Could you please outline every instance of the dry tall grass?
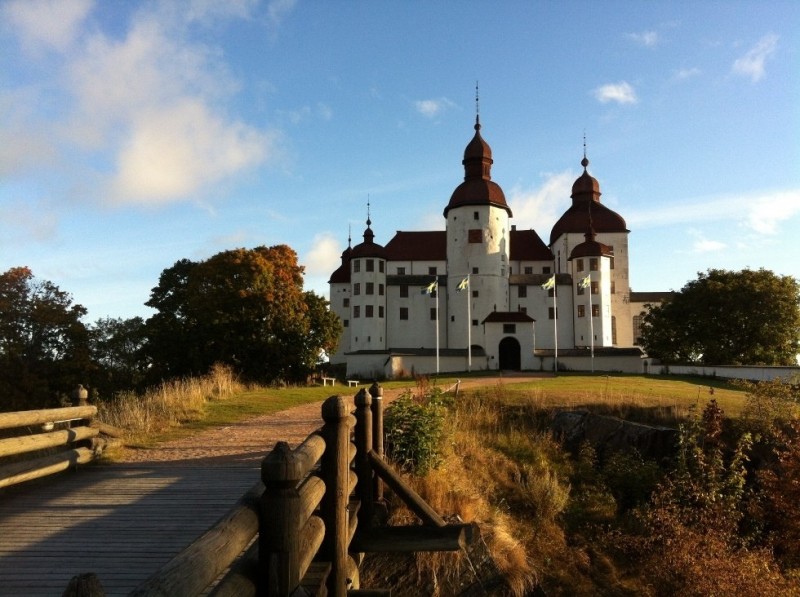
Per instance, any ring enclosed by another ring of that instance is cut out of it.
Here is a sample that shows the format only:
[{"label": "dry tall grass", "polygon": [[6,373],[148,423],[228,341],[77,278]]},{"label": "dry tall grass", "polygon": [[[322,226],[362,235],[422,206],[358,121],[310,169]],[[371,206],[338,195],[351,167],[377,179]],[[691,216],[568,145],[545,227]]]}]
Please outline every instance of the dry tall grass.
[{"label": "dry tall grass", "polygon": [[98,418],[106,423],[120,428],[133,434],[145,434],[163,431],[175,426],[202,418],[206,403],[211,400],[222,400],[246,388],[236,380],[231,368],[221,365],[215,365],[207,375],[199,378],[187,378],[168,381],[148,390],[142,396],[131,392],[124,392],[117,395],[112,399],[98,404]]}]

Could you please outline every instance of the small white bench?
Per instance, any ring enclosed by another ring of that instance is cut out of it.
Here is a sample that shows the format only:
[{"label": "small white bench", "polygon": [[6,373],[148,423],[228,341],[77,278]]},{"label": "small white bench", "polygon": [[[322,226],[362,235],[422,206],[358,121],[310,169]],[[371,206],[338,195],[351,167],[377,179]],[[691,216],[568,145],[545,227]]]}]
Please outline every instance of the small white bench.
[{"label": "small white bench", "polygon": [[356,387],[361,383],[357,380],[347,380],[348,386],[349,387]]},{"label": "small white bench", "polygon": [[329,381],[331,386],[335,386],[335,378],[327,377],[323,377],[322,376],[323,386],[327,386]]}]

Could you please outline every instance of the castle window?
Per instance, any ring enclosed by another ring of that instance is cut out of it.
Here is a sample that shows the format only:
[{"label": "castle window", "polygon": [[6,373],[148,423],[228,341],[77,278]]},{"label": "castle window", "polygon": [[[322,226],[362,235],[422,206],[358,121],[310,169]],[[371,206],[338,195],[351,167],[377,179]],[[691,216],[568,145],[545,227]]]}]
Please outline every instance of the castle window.
[{"label": "castle window", "polygon": [[519,298],[526,298],[527,296],[527,286],[523,285],[518,287],[518,294]]},{"label": "castle window", "polygon": [[428,274],[433,276],[437,275],[437,267],[435,266],[429,266],[428,270]]},{"label": "castle window", "polygon": [[374,272],[374,260],[372,259],[367,259],[366,262],[366,271],[369,272]]},{"label": "castle window", "polygon": [[474,298],[478,298],[479,296],[479,291],[477,290],[473,290],[472,293],[472,297]]},{"label": "castle window", "polygon": [[360,306],[357,305],[353,307],[353,318],[360,318]]},{"label": "castle window", "polygon": [[503,324],[503,333],[506,334],[516,334],[516,328],[515,324]]},{"label": "castle window", "polygon": [[366,286],[365,290],[367,295],[373,295],[374,293],[374,283],[370,282],[367,282],[365,286]]},{"label": "castle window", "polygon": [[609,260],[610,264],[610,269],[613,270],[614,268],[614,248],[613,246],[609,246],[610,254],[611,256]]},{"label": "castle window", "polygon": [[[637,315],[633,317],[633,332],[634,344],[639,345],[641,344],[641,333],[643,317],[641,315]],[[614,317],[611,321],[615,321]]]},{"label": "castle window", "polygon": [[349,308],[349,304],[350,304],[349,298],[344,298],[343,301],[343,307],[345,308]]},{"label": "castle window", "polygon": [[409,316],[409,311],[407,307],[401,307],[399,310],[399,319],[402,320],[408,320]]},{"label": "castle window", "polygon": [[343,319],[343,326],[344,328],[348,328],[349,326],[349,320],[345,319],[344,321]]},{"label": "castle window", "polygon": [[385,294],[385,288],[383,283],[379,284],[379,295],[382,296]]},{"label": "castle window", "polygon": [[468,232],[468,242],[473,244],[478,243],[483,243],[483,231],[480,229],[469,229]]},{"label": "castle window", "polygon": [[405,298],[409,296],[409,289],[408,285],[400,285],[399,290],[399,295],[401,298]]},{"label": "castle window", "polygon": [[585,317],[585,305],[578,305],[577,308],[577,315],[580,319],[581,318]]},{"label": "castle window", "polygon": [[592,316],[595,317],[599,317],[600,315],[600,306],[598,305],[592,305]]},{"label": "castle window", "polygon": [[473,219],[477,221],[478,219],[479,221],[479,212],[477,211],[476,210],[473,214]]},{"label": "castle window", "polygon": [[406,268],[404,267],[397,267],[397,275],[405,275],[406,271]]},{"label": "castle window", "polygon": [[525,307],[520,307],[519,310],[522,313],[527,313],[527,308]]},{"label": "castle window", "polygon": [[435,321],[437,318],[437,309],[434,307],[430,309],[430,320]]},{"label": "castle window", "polygon": [[551,320],[555,319],[555,309],[552,307],[551,306],[548,310],[548,316]]},{"label": "castle window", "polygon": [[583,272],[584,270],[584,263],[583,259],[577,259],[576,262],[576,268],[577,272]]},{"label": "castle window", "polygon": [[477,267],[473,267],[472,270],[472,274],[479,274],[479,268]]},{"label": "castle window", "polygon": [[616,317],[612,315],[611,319],[612,335],[612,344],[615,345],[617,344],[617,338],[616,321]]},{"label": "castle window", "polygon": [[365,308],[365,317],[367,318],[371,318],[373,317],[374,309],[372,305],[367,305]]},{"label": "castle window", "polygon": [[360,272],[360,260],[356,259],[357,260],[353,260],[353,272],[356,273]]},{"label": "castle window", "polygon": [[610,292],[611,294],[615,294],[615,282],[613,281],[611,281],[610,286]]},{"label": "castle window", "polygon": [[525,266],[524,269],[524,274],[533,274],[533,267],[531,266]]},{"label": "castle window", "polygon": [[354,283],[353,288],[353,294],[356,295],[360,295],[360,283]]},{"label": "castle window", "polygon": [[591,282],[591,294],[595,295],[600,293],[599,292],[599,282],[595,281]]},{"label": "castle window", "polygon": [[585,290],[583,286],[582,286],[579,282],[576,287],[577,289],[577,295],[584,295]]},{"label": "castle window", "polygon": [[385,269],[385,265],[384,261],[381,260],[377,263],[379,263],[379,271],[380,273],[384,273]]},{"label": "castle window", "polygon": [[549,266],[545,266],[544,268],[543,266],[543,274],[549,274],[551,273],[551,269]]},{"label": "castle window", "polygon": [[555,295],[555,290],[554,288],[550,288],[549,290],[548,288],[548,297],[553,298]]},{"label": "castle window", "polygon": [[591,272],[592,271],[598,271],[598,259],[596,258],[590,258],[589,264]]},{"label": "castle window", "polygon": [[472,326],[478,327],[479,323],[477,319],[473,319],[472,322]]},{"label": "castle window", "polygon": [[380,318],[384,318],[384,306],[380,305],[378,308],[378,317]]}]

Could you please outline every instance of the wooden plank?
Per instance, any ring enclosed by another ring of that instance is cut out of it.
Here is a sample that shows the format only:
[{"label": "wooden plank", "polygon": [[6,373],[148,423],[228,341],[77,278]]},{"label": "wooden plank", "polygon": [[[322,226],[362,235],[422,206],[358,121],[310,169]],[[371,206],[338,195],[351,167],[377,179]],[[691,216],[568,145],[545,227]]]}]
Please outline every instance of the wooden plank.
[{"label": "wooden plank", "polygon": [[43,424],[53,422],[93,418],[97,412],[97,407],[93,406],[81,406],[77,407],[72,407],[9,412],[0,413],[0,429],[5,429]]},{"label": "wooden plank", "polygon": [[0,595],[61,595],[73,575],[95,571],[109,596],[126,595],[214,524],[259,477],[257,464],[252,467],[235,467],[91,466],[52,478],[6,489],[0,493]]},{"label": "wooden plank", "polygon": [[3,439],[0,439],[0,457],[15,455],[40,450],[62,446],[72,443],[89,439],[99,435],[99,430],[85,426],[78,426],[73,428]]}]

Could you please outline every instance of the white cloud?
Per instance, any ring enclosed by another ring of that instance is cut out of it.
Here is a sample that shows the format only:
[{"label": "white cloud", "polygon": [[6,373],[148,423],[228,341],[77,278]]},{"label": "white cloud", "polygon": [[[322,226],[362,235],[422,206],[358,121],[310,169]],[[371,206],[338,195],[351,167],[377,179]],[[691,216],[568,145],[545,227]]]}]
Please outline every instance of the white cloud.
[{"label": "white cloud", "polygon": [[[558,173],[551,173],[544,175],[543,183],[538,187],[525,189],[515,185],[508,194],[507,200],[513,211],[513,222],[521,229],[527,229],[532,228],[543,234],[550,230],[560,216],[571,204],[570,198],[572,186],[577,176],[573,171],[568,170]],[[545,243],[549,243],[549,238],[542,237]]]},{"label": "white cloud", "polygon": [[268,137],[240,123],[223,121],[199,100],[184,100],[171,107],[161,106],[152,114],[146,114],[132,125],[129,138],[118,154],[116,175],[111,187],[121,200],[157,203],[183,198],[198,192],[206,186],[262,160],[269,144]]},{"label": "white cloud", "polygon": [[700,222],[733,221],[759,235],[773,235],[778,233],[780,224],[800,215],[800,189],[786,190],[736,196],[727,196],[705,197],[679,202],[673,202],[668,206],[625,214],[629,225],[641,228],[650,228],[684,223],[691,224]]},{"label": "white cloud", "polygon": [[[62,18],[70,24],[55,34],[53,43],[65,48],[61,63],[48,86],[29,92],[60,106],[60,110],[50,115],[34,112],[14,116],[12,133],[28,142],[23,144],[25,162],[18,159],[13,167],[20,171],[33,168],[31,161],[54,160],[53,156],[43,156],[40,131],[47,130],[59,159],[68,164],[77,185],[88,179],[106,178],[94,185],[106,204],[137,203],[152,205],[197,198],[214,185],[272,158],[279,159],[276,134],[227,116],[226,104],[239,90],[238,80],[231,76],[217,47],[192,38],[187,24],[200,19],[247,18],[255,5],[252,0],[241,0],[221,6],[207,0],[194,0],[185,11],[168,4],[149,5],[134,14],[121,32],[112,37],[95,28],[79,27],[91,17],[89,2],[55,2],[58,7],[75,4],[83,9]],[[23,44],[32,36],[29,25],[16,32]],[[44,17],[44,36],[53,28]],[[42,10],[46,3],[38,1],[29,4]],[[320,105],[322,117],[330,112]]]},{"label": "white cloud", "polygon": [[673,80],[684,80],[698,76],[702,74],[702,72],[699,68],[695,67],[689,68],[684,68],[674,71],[673,76]]},{"label": "white cloud", "polygon": [[800,190],[793,190],[754,197],[748,203],[749,210],[745,224],[759,234],[772,235],[777,233],[779,224],[800,214]]},{"label": "white cloud", "polygon": [[446,110],[454,106],[455,104],[447,98],[434,99],[418,100],[414,102],[414,107],[419,113],[428,118],[433,118],[439,115]]},{"label": "white cloud", "polygon": [[765,62],[776,52],[779,36],[774,34],[768,34],[760,39],[756,44],[742,56],[734,61],[732,68],[733,72],[750,78],[753,83],[758,82],[765,74]]},{"label": "white cloud", "polygon": [[657,45],[660,40],[658,32],[653,31],[645,31],[643,32],[627,34],[627,37],[637,43],[646,47],[653,47]]},{"label": "white cloud", "polygon": [[635,104],[638,100],[634,88],[628,83],[623,81],[619,83],[603,85],[593,90],[594,97],[602,103],[615,102],[621,104]]},{"label": "white cloud", "polygon": [[35,50],[41,47],[47,47],[64,52],[75,40],[83,23],[95,3],[91,0],[74,0],[69,2],[62,0],[17,0],[3,5],[0,13],[8,25],[12,26],[23,46],[30,50]]},{"label": "white cloud", "polygon": [[337,239],[330,233],[323,233],[315,236],[312,242],[312,246],[301,260],[301,264],[305,266],[306,273],[311,276],[329,276],[341,263],[341,254],[343,249]]},{"label": "white cloud", "polygon": [[695,238],[692,247],[694,253],[702,253],[717,252],[726,249],[727,245],[720,241],[709,239],[701,232],[695,229],[689,229],[689,234]]}]

